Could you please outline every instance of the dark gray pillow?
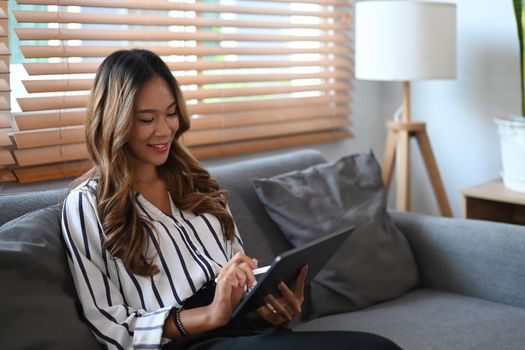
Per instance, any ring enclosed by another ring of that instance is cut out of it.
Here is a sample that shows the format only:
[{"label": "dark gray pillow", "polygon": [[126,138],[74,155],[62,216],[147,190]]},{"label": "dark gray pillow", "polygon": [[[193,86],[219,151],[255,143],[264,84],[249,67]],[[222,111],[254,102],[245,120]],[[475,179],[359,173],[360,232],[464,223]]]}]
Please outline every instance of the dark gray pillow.
[{"label": "dark gray pillow", "polygon": [[97,342],[86,324],[81,321],[77,307],[78,300],[67,262],[61,236],[59,204],[48,208],[40,209],[8,222],[0,227],[0,323],[2,348],[9,349],[102,349],[101,345]]},{"label": "dark gray pillow", "polygon": [[418,283],[418,272],[414,258],[405,237],[396,227],[386,211],[386,191],[383,185],[380,166],[371,152],[343,157],[337,161],[315,165],[306,169],[288,173],[265,179],[255,179],[254,186],[257,194],[271,218],[277,223],[281,230],[295,247],[351,224],[356,225],[356,230],[313,281],[310,287],[310,303],[305,303],[304,318],[311,318],[323,315],[355,310],[370,305],[399,297]]}]

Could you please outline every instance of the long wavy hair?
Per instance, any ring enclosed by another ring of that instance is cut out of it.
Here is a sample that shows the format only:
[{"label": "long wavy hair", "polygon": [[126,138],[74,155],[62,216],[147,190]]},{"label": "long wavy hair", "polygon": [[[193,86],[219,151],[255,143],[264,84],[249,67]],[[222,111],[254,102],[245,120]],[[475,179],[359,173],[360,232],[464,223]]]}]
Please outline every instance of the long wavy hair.
[{"label": "long wavy hair", "polygon": [[234,222],[226,207],[228,197],[226,192],[220,189],[218,184],[195,158],[186,149],[180,142],[180,137],[190,128],[190,121],[182,94],[176,80],[167,66],[160,57],[150,51],[134,49],[116,51],[108,56],[102,63],[97,71],[87,111],[85,133],[86,145],[94,166],[76,181],[75,185],[94,177],[98,180],[97,193],[97,210],[105,236],[103,246],[112,256],[120,259],[129,271],[141,276],[152,276],[159,272],[159,268],[152,263],[153,258],[146,255],[149,240],[145,227],[149,223],[138,214],[135,204],[135,195],[134,186],[135,176],[130,158],[128,142],[134,122],[134,105],[139,93],[155,76],[161,77],[171,89],[176,100],[179,117],[179,128],[171,145],[167,161],[158,168],[158,174],[165,183],[175,204],[179,209],[192,211],[197,215],[207,213],[217,216],[226,238],[232,240],[234,236]]}]

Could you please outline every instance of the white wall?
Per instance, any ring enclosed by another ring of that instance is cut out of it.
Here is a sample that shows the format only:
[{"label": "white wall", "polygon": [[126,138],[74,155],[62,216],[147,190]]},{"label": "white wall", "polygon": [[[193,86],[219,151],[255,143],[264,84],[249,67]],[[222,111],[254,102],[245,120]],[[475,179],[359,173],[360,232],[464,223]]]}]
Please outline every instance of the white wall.
[{"label": "white wall", "polygon": [[[426,121],[429,135],[449,200],[455,216],[462,215],[460,189],[499,177],[500,165],[499,142],[493,118],[512,113],[517,114],[520,108],[519,89],[518,45],[516,35],[515,22],[512,11],[512,0],[457,0],[458,56],[458,79],[453,81],[429,81],[412,83],[412,119]],[[332,160],[346,154],[372,149],[380,161],[382,159],[385,135],[384,122],[390,117],[401,101],[401,83],[355,81],[353,94],[353,139],[308,147],[319,149],[328,159]],[[414,211],[430,214],[440,214],[419,152],[413,143],[412,176],[412,202]],[[288,150],[281,150],[206,161],[205,165],[212,166],[238,160],[280,153]],[[18,187],[6,184],[0,193],[23,191],[62,186],[62,181],[44,184]],[[393,203],[394,191],[391,191],[390,203]]]},{"label": "white wall", "polygon": [[[515,21],[512,8],[512,0],[457,0],[458,56],[458,76],[456,81],[431,81],[414,83],[412,90],[412,119],[426,121],[429,135],[450,203],[455,216],[461,216],[463,210],[460,189],[497,178],[501,169],[500,158],[499,140],[493,118],[520,112],[519,75],[519,52]],[[413,193],[413,207],[420,212],[438,214],[437,205],[418,151],[413,154]],[[398,91],[391,91],[392,96]]]}]

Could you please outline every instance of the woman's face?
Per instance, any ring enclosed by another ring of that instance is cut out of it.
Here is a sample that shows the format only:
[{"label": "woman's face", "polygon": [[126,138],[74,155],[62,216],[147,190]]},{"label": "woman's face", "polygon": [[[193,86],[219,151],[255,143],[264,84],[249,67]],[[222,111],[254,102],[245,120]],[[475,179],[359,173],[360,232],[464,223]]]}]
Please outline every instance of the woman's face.
[{"label": "woman's face", "polygon": [[166,162],[173,139],[179,127],[179,114],[175,97],[168,85],[161,77],[155,76],[139,93],[136,99],[134,109],[134,123],[128,143],[136,169],[151,165],[155,166],[159,166]]}]

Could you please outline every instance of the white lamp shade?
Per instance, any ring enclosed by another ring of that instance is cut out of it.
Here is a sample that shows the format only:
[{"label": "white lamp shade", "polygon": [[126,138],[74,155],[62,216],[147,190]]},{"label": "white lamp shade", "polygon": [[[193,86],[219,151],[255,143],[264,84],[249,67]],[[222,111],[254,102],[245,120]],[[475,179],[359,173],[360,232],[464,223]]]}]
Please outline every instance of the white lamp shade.
[{"label": "white lamp shade", "polygon": [[448,3],[438,3],[411,1],[362,1],[355,4],[355,75],[357,79],[396,81],[404,81],[434,79],[454,79],[456,75],[456,5]]}]

